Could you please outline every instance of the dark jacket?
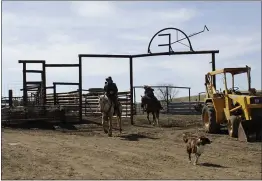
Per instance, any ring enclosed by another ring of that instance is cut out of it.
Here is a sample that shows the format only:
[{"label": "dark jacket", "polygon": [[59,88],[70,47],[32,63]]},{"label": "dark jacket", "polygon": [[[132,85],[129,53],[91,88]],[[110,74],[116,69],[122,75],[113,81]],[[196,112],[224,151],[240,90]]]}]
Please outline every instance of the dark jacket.
[{"label": "dark jacket", "polygon": [[145,95],[150,97],[154,97],[154,89],[153,89],[150,87],[149,87],[145,89],[144,93]]},{"label": "dark jacket", "polygon": [[112,91],[114,95],[117,95],[118,91],[118,89],[115,83],[107,83],[104,87],[104,91],[108,94],[110,94],[110,91]]}]

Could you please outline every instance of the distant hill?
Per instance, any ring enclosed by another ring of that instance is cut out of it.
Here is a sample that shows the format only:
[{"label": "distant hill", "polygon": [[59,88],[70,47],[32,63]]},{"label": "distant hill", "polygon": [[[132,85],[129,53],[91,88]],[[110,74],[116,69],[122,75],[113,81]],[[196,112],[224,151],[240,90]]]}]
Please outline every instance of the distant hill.
[{"label": "distant hill", "polygon": [[[181,97],[175,98],[174,97],[173,102],[188,102],[189,100],[188,96],[184,96],[186,97]],[[191,97],[191,101],[194,101],[192,102],[197,101],[198,101],[199,97],[198,95],[194,95],[192,96]],[[206,94],[201,94],[200,97],[200,101],[204,101],[205,95]]]},{"label": "distant hill", "polygon": [[[175,98],[174,97],[173,102],[188,102],[189,98],[188,100],[188,96],[184,96],[186,97],[181,97]],[[192,97],[191,95],[191,100],[192,102],[197,101],[198,101],[199,97],[198,95],[193,95]],[[200,101],[204,101],[205,95],[206,94],[201,94],[200,97]],[[256,91],[262,95],[262,90],[258,90]],[[243,92],[248,92],[246,91],[240,91]]]}]

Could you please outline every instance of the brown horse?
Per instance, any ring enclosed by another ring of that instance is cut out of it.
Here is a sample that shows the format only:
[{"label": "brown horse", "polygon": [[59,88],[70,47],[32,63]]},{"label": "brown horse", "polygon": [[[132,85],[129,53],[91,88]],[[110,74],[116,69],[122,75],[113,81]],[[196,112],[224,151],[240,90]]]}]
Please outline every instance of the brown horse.
[{"label": "brown horse", "polygon": [[159,125],[159,114],[162,107],[160,103],[158,102],[160,101],[157,101],[147,96],[141,96],[141,106],[144,110],[144,107],[146,107],[145,109],[147,113],[147,118],[150,125],[151,123],[151,122],[149,118],[149,114],[152,113],[153,117],[153,125],[157,124],[158,127]]}]

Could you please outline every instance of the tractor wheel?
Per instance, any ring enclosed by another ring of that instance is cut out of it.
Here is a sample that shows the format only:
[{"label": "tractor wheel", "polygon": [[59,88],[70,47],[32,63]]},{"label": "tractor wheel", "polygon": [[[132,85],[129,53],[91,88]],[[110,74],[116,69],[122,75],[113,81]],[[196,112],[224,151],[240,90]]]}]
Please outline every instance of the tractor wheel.
[{"label": "tractor wheel", "polygon": [[204,105],[202,111],[202,120],[204,124],[204,128],[207,133],[215,134],[219,132],[220,130],[220,124],[217,124],[216,121],[216,117],[214,107],[211,105]]},{"label": "tractor wheel", "polygon": [[237,138],[238,136],[238,129],[240,122],[239,118],[238,117],[233,115],[232,117],[231,115],[228,121],[228,133],[230,137]]}]

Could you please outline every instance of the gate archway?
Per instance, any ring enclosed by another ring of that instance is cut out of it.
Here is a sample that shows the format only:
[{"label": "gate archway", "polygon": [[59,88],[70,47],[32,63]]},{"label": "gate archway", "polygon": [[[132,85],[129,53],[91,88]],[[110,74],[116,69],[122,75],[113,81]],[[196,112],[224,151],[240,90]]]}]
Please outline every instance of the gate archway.
[{"label": "gate archway", "polygon": [[[207,27],[205,26],[203,31],[197,32],[199,33],[194,33],[188,36],[186,33],[179,29],[170,27],[171,28],[165,28],[157,32],[151,39],[148,46],[148,53],[144,54],[137,54],[133,55],[127,54],[80,54],[78,55],[79,61],[79,97],[82,97],[82,63],[83,59],[81,58],[124,58],[129,59],[129,66],[130,82],[130,86],[131,106],[130,104],[131,111],[130,120],[132,125],[134,124],[133,121],[133,114],[134,102],[133,97],[134,93],[133,78],[133,60],[136,58],[146,57],[170,55],[187,55],[206,54],[210,54],[211,56],[212,71],[216,70],[215,69],[215,54],[220,52],[218,51],[220,50],[202,50],[194,51],[190,40],[189,37],[196,35],[205,31],[205,30],[209,31]],[[156,35],[163,36],[169,36],[169,42],[166,44],[161,44],[158,46],[168,46],[169,50],[165,52],[152,53],[150,49],[151,43],[156,36]],[[184,40],[182,39],[187,39],[189,43],[189,50],[187,51],[173,51],[172,46],[175,43]],[[185,38],[175,41],[176,42],[171,42],[171,34],[158,34],[166,30],[172,30],[170,29],[178,31],[185,35]],[[79,122],[82,122],[82,109],[80,109],[79,112]],[[214,79],[213,82],[214,87],[216,87],[216,79]],[[79,101],[79,107],[82,108],[82,101]]]}]

